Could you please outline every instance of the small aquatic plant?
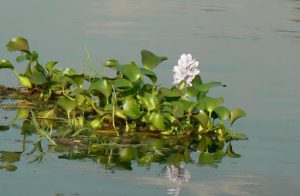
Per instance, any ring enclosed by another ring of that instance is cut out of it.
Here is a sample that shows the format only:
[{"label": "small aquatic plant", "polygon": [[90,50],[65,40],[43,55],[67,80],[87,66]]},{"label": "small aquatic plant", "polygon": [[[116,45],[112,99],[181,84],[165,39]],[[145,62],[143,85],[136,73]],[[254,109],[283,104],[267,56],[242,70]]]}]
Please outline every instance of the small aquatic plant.
[{"label": "small aquatic plant", "polygon": [[[27,62],[25,73],[18,73],[12,63],[6,59],[0,60],[0,69],[11,69],[16,76],[22,88],[10,90],[11,97],[23,100],[18,105],[12,106],[19,109],[15,120],[24,119],[22,130],[26,133],[34,133],[49,140],[52,145],[57,145],[57,141],[72,141],[71,144],[89,146],[89,154],[102,149],[103,141],[101,137],[109,135],[113,138],[143,133],[148,134],[155,134],[155,137],[175,137],[179,139],[171,144],[173,145],[183,145],[188,149],[200,150],[199,164],[212,164],[226,155],[230,157],[238,157],[239,155],[233,152],[230,141],[247,139],[245,135],[232,130],[232,126],[237,119],[246,115],[242,109],[236,108],[231,110],[222,105],[224,101],[223,97],[214,98],[207,95],[211,88],[226,86],[219,82],[214,81],[206,83],[202,81],[198,67],[199,62],[192,58],[191,54],[182,54],[177,65],[173,67],[174,75],[174,85],[170,88],[163,87],[157,84],[157,77],[153,69],[168,58],[158,55],[146,50],[141,50],[141,67],[134,61],[123,64],[117,60],[111,59],[104,62],[103,66],[112,70],[115,74],[111,77],[104,75],[80,73],[72,68],[62,70],[57,67],[57,61],[51,61],[44,64],[40,64],[38,51],[30,51],[28,41],[22,37],[14,37],[7,45],[8,51],[18,51],[22,53],[16,58],[17,62]],[[140,160],[153,160],[148,154],[142,153]],[[119,139],[108,140],[119,145],[124,143]],[[224,146],[228,142],[226,153],[222,151]],[[7,104],[1,105],[5,108],[11,107]],[[126,151],[121,150],[120,157]],[[160,154],[158,150],[154,150],[155,154]],[[171,145],[164,143],[159,149],[166,145]],[[70,138],[67,140],[61,140],[61,138]],[[186,144],[181,142],[186,140]],[[83,154],[88,153],[83,150]],[[131,158],[135,159],[136,155]]]}]

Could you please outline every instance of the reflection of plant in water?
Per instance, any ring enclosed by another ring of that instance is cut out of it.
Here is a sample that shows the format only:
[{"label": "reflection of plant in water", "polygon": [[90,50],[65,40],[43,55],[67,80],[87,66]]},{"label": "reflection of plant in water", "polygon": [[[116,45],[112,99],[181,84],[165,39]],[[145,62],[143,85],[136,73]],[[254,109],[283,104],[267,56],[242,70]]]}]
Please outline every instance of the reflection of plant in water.
[{"label": "reflection of plant in water", "polygon": [[185,167],[184,161],[183,163],[182,161],[178,164],[180,165],[167,165],[166,171],[166,175],[170,181],[176,183],[176,188],[172,188],[168,189],[168,194],[173,195],[179,195],[181,187],[180,187],[182,183],[186,183],[190,181],[191,177],[190,173]]},{"label": "reflection of plant in water", "polygon": [[[20,37],[15,37],[7,45],[8,51],[22,51],[16,60],[20,62],[28,62],[24,73],[18,73],[10,61],[5,59],[0,61],[0,69],[11,69],[18,79],[22,89],[1,88],[1,94],[5,94],[14,99],[23,100],[14,104],[0,103],[4,109],[19,109],[14,121],[23,120],[22,134],[34,134],[38,136],[37,143],[46,137],[53,149],[62,152],[61,158],[76,159],[89,158],[103,164],[108,168],[120,168],[131,169],[131,162],[135,160],[138,164],[149,165],[153,162],[166,163],[175,158],[177,163],[181,161],[190,162],[189,154],[194,151],[201,152],[197,163],[207,165],[213,165],[225,156],[238,157],[232,150],[230,141],[247,139],[245,135],[232,131],[232,126],[237,119],[246,115],[244,111],[237,108],[230,110],[223,105],[223,97],[215,98],[206,95],[212,87],[226,86],[219,82],[203,82],[197,68],[199,63],[190,55],[182,55],[174,69],[174,75],[175,85],[170,88],[162,87],[157,84],[157,76],[152,70],[167,58],[145,50],[141,51],[142,61],[142,66],[138,66],[135,62],[121,64],[116,60],[112,59],[105,62],[103,66],[112,70],[116,75],[111,77],[80,73],[73,69],[69,68],[61,70],[56,67],[57,61],[47,62],[44,66],[39,62],[39,54],[35,51],[30,51],[27,39]],[[222,151],[226,146],[226,152]]]},{"label": "reflection of plant in water", "polygon": [[172,165],[168,165],[166,171],[167,174],[166,174],[169,180],[178,184],[180,184],[184,182],[189,182],[190,178],[191,178],[190,173],[185,167],[185,166],[184,162],[180,162],[179,165],[180,166]]},{"label": "reflection of plant in water", "polygon": [[14,163],[20,161],[20,158],[21,152],[12,152],[4,151],[0,151],[0,162],[3,163],[0,167],[0,169],[6,170],[9,171],[14,171],[18,168],[16,166],[11,163]]}]

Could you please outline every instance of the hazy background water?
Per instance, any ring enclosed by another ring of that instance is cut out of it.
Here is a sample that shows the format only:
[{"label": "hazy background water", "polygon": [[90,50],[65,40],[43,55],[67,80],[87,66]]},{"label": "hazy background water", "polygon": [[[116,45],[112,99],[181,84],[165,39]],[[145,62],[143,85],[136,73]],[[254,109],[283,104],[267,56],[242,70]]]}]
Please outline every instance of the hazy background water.
[{"label": "hazy background water", "polygon": [[[85,46],[91,51],[93,65],[98,66],[105,60],[114,57],[125,63],[133,59],[140,63],[140,49],[147,49],[161,55],[169,56],[169,60],[156,69],[161,84],[169,86],[172,82],[171,70],[182,52],[191,53],[200,63],[201,74],[205,81],[216,80],[224,82],[229,87],[213,90],[211,95],[224,96],[226,105],[230,107],[243,107],[249,116],[237,123],[236,129],[245,132],[250,139],[245,142],[234,142],[235,150],[243,155],[240,159],[225,159],[217,169],[206,167],[198,167],[192,164],[186,166],[192,174],[191,181],[183,185],[180,195],[298,195],[300,191],[300,128],[299,117],[300,111],[300,92],[299,88],[300,58],[300,1],[296,0],[170,0],[159,1],[133,0],[106,1],[98,0],[54,0],[50,1],[32,0],[23,1],[13,0],[0,0],[0,57],[13,59],[14,55],[6,52],[5,46],[8,40],[15,35],[22,35],[29,39],[31,48],[39,51],[41,62],[58,59],[60,66],[80,68],[86,57]],[[14,172],[0,171],[0,190],[6,195],[60,195],[166,195],[166,190],[174,185],[165,178],[159,175],[161,166],[157,165],[152,166],[150,171],[137,166],[131,171],[120,171],[109,173],[95,163],[87,161],[77,161],[57,160],[57,156],[53,155],[39,164],[30,164],[24,155],[17,164],[18,170]],[[16,129],[0,134],[0,150],[20,150],[21,144],[16,141],[22,137]],[[0,84],[15,86],[17,82],[9,71],[0,70]]]}]

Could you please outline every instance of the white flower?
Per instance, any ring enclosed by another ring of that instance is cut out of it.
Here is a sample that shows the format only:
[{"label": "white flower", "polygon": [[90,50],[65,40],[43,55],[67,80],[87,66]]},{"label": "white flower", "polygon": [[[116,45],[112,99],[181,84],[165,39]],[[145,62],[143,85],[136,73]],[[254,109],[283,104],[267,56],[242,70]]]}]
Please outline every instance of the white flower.
[{"label": "white flower", "polygon": [[174,77],[174,84],[178,84],[182,81],[186,81],[185,82],[187,86],[192,86],[192,81],[196,75],[200,74],[200,70],[197,68],[199,64],[199,62],[194,59],[192,59],[192,55],[190,54],[182,54],[180,57],[179,61],[178,59],[178,65],[173,67],[174,74],[173,79]]}]

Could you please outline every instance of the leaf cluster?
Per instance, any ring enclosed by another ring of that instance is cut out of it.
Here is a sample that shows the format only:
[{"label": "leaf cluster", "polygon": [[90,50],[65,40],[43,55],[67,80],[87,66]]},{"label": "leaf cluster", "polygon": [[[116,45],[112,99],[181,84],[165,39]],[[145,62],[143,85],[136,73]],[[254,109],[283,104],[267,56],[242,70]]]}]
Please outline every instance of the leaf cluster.
[{"label": "leaf cluster", "polygon": [[[22,37],[14,37],[7,45],[8,51],[18,51],[22,53],[16,58],[17,62],[28,62],[24,73],[18,73],[10,61],[6,59],[0,60],[0,69],[11,69],[15,74],[24,90],[36,95],[36,100],[28,100],[29,96],[22,98],[33,103],[38,103],[40,107],[31,107],[21,118],[33,120],[33,126],[38,127],[37,131],[48,138],[53,144],[55,143],[47,132],[56,130],[56,137],[71,136],[82,136],[93,137],[103,130],[113,130],[114,134],[118,136],[125,133],[140,132],[151,132],[166,135],[188,136],[198,141],[202,141],[201,151],[209,153],[214,146],[212,141],[219,141],[219,146],[223,147],[225,142],[233,140],[242,140],[247,139],[245,135],[232,130],[232,126],[237,119],[246,115],[242,109],[236,108],[231,110],[222,105],[224,101],[223,97],[215,98],[206,96],[210,89],[216,87],[225,85],[216,81],[204,83],[199,75],[194,78],[191,87],[187,87],[182,84],[168,88],[157,85],[157,76],[153,69],[168,58],[163,56],[158,56],[147,50],[141,50],[141,66],[133,61],[124,65],[114,58],[104,62],[103,66],[111,69],[115,74],[111,77],[85,74],[70,68],[62,70],[56,67],[57,61],[52,61],[42,65],[39,61],[39,54],[35,51],[30,51],[27,40]],[[48,131],[43,132],[37,119],[43,119],[41,123],[46,125]],[[62,123],[56,123],[57,119],[63,119],[64,126],[63,131],[58,128]],[[209,137],[210,142],[202,139]],[[202,161],[208,159],[201,157]],[[231,152],[230,147],[227,152]]]}]

